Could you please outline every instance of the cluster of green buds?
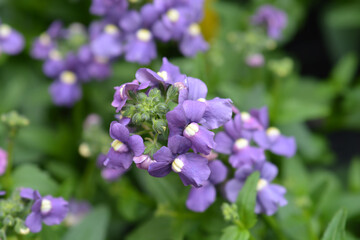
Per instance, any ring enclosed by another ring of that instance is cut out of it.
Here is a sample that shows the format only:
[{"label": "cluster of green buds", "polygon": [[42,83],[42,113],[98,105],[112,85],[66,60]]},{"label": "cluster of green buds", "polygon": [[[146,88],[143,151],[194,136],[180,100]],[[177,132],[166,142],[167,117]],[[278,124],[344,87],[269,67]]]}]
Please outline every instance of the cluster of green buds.
[{"label": "cluster of green buds", "polygon": [[236,204],[223,203],[221,207],[222,212],[225,220],[231,222],[235,222],[239,220],[239,218],[238,209]]},{"label": "cluster of green buds", "polygon": [[129,91],[130,98],[127,101],[126,105],[121,113],[121,118],[131,119],[131,124],[135,125],[137,131],[136,134],[148,136],[144,138],[146,149],[144,153],[151,155],[158,150],[162,146],[157,142],[164,140],[164,144],[165,146],[168,135],[168,130],[167,126],[166,113],[173,109],[177,105],[178,95],[178,89],[174,86],[170,86],[166,91],[161,87],[151,89],[147,94],[139,91],[137,92]]},{"label": "cluster of green buds", "polygon": [[0,199],[0,222],[2,227],[0,229],[0,239],[6,239],[6,236],[13,233],[20,235],[26,235],[31,231],[25,225],[24,220],[29,209],[24,204],[18,192],[16,190],[9,199]]},{"label": "cluster of green buds", "polygon": [[15,129],[13,128],[18,129],[18,128],[28,126],[30,123],[30,121],[25,117],[19,114],[15,111],[11,111],[11,112],[4,114],[1,115],[1,120],[4,124],[10,128]]}]

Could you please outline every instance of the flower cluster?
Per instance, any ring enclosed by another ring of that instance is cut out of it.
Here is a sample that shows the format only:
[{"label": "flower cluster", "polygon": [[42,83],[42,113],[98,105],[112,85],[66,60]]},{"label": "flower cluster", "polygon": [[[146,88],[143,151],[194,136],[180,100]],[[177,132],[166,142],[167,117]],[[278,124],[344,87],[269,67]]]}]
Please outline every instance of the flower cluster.
[{"label": "flower cluster", "polygon": [[[232,104],[230,99],[215,98],[210,100],[206,100],[207,90],[205,83],[198,79],[186,76],[174,65],[164,58],[163,63],[158,73],[143,67],[136,72],[136,79],[129,83],[116,87],[112,105],[119,113],[117,121],[112,122],[110,126],[110,135],[113,140],[107,155],[101,155],[98,160],[98,164],[103,165],[102,173],[104,178],[111,181],[118,178],[127,171],[134,162],[138,168],[147,170],[150,175],[156,177],[164,177],[172,172],[178,174],[184,185],[192,185],[186,204],[189,209],[198,212],[204,211],[216,200],[216,185],[226,180],[228,170],[224,163],[217,159],[219,153],[228,155],[228,159],[231,166],[236,169],[235,178],[227,182],[225,186],[225,195],[230,201],[234,201],[247,178],[253,171],[258,171],[262,174],[258,186],[258,194],[256,212],[270,215],[274,213],[278,207],[286,204],[284,197],[285,191],[283,187],[270,183],[277,174],[276,166],[266,161],[266,149],[277,155],[288,157],[294,156],[296,149],[295,138],[283,136],[277,128],[269,127],[268,112],[266,107],[240,113]],[[225,129],[216,134],[211,130],[221,128]],[[233,111],[235,115],[232,120]]]},{"label": "flower cluster", "polygon": [[152,3],[145,4],[138,10],[132,9],[127,0],[92,0],[91,13],[104,17],[101,21],[93,23],[90,30],[93,34],[91,46],[95,53],[108,57],[117,57],[124,54],[126,60],[130,62],[137,62],[141,64],[149,64],[157,55],[156,39],[162,42],[174,41],[179,42],[179,47],[182,54],[188,57],[193,57],[198,51],[207,51],[208,45],[202,36],[199,24],[203,16],[203,0],[156,0]]},{"label": "flower cluster", "polygon": [[111,73],[110,59],[94,54],[89,45],[89,39],[86,28],[80,24],[72,24],[67,29],[63,27],[61,22],[56,21],[50,26],[46,32],[42,34],[34,41],[32,49],[32,56],[37,59],[44,60],[43,71],[46,76],[55,79],[50,87],[50,91],[53,101],[57,105],[70,107],[81,98],[82,94],[81,84],[88,82],[92,79],[103,80],[107,78]]},{"label": "flower cluster", "polygon": [[24,46],[24,39],[22,35],[14,29],[9,26],[10,25],[4,24],[0,19],[0,56],[4,53],[10,55],[14,55],[18,54],[23,50]]},{"label": "flower cluster", "polygon": [[[232,103],[230,99],[215,98],[210,100],[206,100],[207,90],[205,83],[198,79],[189,77],[181,73],[177,67],[164,58],[158,73],[143,67],[137,71],[135,80],[115,88],[114,100],[112,104],[121,115],[118,120],[111,123],[110,130],[110,135],[113,140],[109,151],[102,161],[107,168],[114,169],[121,173],[127,170],[133,162],[140,168],[148,170],[149,174],[155,177],[163,177],[174,171],[178,174],[184,185],[191,185],[196,188],[217,184],[225,178],[222,173],[217,173],[218,165],[222,162],[209,160],[204,156],[210,154],[215,145],[213,129],[217,129],[230,120],[232,115]],[[188,206],[193,205],[190,200]],[[194,191],[193,195],[198,194]]]},{"label": "flower cluster", "polygon": [[65,218],[68,212],[68,203],[62,198],[56,198],[49,196],[42,197],[38,191],[28,188],[22,188],[20,194],[23,199],[28,199],[33,201],[33,204],[31,208],[31,213],[27,217],[25,221],[25,225],[29,228],[31,232],[36,233],[41,231],[42,227],[42,222],[49,226],[54,225],[60,224]]},{"label": "flower cluster", "polygon": [[[284,196],[286,190],[281,186],[271,183],[278,173],[277,167],[271,163],[266,161],[265,151],[267,150],[280,156],[291,157],[296,153],[296,143],[294,138],[283,136],[277,128],[273,127],[269,127],[268,114],[268,109],[266,107],[259,109],[254,109],[249,112],[238,112],[233,119],[224,125],[224,131],[218,133],[215,137],[216,146],[215,149],[217,152],[229,155],[229,163],[236,169],[235,178],[227,182],[225,188],[225,192],[226,196],[231,202],[235,202],[239,192],[247,178],[253,171],[260,171],[260,179],[257,186],[257,196],[256,213],[264,213],[268,215],[274,214],[277,210],[279,206],[284,206],[287,202]],[[250,144],[254,141],[254,145]]]}]

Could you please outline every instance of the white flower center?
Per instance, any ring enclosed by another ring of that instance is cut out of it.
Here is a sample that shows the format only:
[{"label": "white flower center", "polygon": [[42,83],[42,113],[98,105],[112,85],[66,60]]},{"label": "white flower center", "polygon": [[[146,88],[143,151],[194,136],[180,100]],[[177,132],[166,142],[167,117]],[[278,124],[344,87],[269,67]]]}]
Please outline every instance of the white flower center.
[{"label": "white flower center", "polygon": [[256,186],[257,191],[260,191],[261,190],[268,185],[268,182],[264,179],[260,178],[257,184],[257,188]]},{"label": "white flower center", "polygon": [[50,200],[46,199],[42,199],[41,204],[41,212],[42,214],[46,214],[50,212],[52,208],[52,204]]},{"label": "white flower center", "polygon": [[111,145],[115,151],[120,152],[127,152],[128,150],[127,146],[122,142],[118,140],[114,140]]},{"label": "white flower center", "polygon": [[240,139],[237,139],[235,143],[235,147],[237,150],[241,150],[249,146],[249,142],[248,140],[243,138],[238,138]]},{"label": "white flower center", "polygon": [[0,36],[2,37],[6,37],[10,35],[11,31],[12,30],[10,26],[6,24],[2,24],[1,26],[0,24]]},{"label": "white flower center", "polygon": [[176,158],[172,163],[172,170],[177,173],[181,172],[181,171],[184,166],[184,164],[182,160],[178,158]]},{"label": "white flower center", "polygon": [[40,43],[47,46],[48,45],[50,45],[51,41],[51,40],[50,36],[46,33],[44,33],[40,35],[39,39]]},{"label": "white flower center", "polygon": [[69,71],[65,71],[61,73],[60,79],[63,83],[70,84],[74,84],[76,81],[76,76],[73,72]]},{"label": "white flower center", "polygon": [[114,35],[118,33],[119,33],[119,29],[114,25],[113,24],[109,24],[105,26],[104,31],[108,34]]},{"label": "white flower center", "polygon": [[198,99],[197,100],[197,101],[202,102],[206,102],[206,99],[204,98],[200,98]]},{"label": "white flower center", "polygon": [[174,9],[170,9],[166,14],[170,21],[175,23],[176,22],[179,20],[180,16],[180,14],[178,10]]},{"label": "white flower center", "polygon": [[20,228],[19,232],[21,233],[19,234],[25,235],[29,234],[30,230],[30,229],[26,227],[21,227],[23,228]]},{"label": "white flower center", "polygon": [[246,122],[250,120],[251,119],[251,115],[247,112],[243,112],[242,111],[241,116],[242,121]]},{"label": "white flower center", "polygon": [[168,79],[168,73],[165,71],[160,71],[162,72],[157,72],[158,75],[162,78],[163,78],[164,81],[167,81]]},{"label": "white flower center", "polygon": [[196,123],[192,123],[190,124],[185,128],[184,133],[185,136],[190,137],[194,136],[199,130],[199,125]]},{"label": "white flower center", "polygon": [[197,36],[200,35],[201,32],[200,27],[198,24],[194,23],[190,25],[188,29],[189,34],[193,36]]},{"label": "white flower center", "polygon": [[138,30],[136,34],[137,38],[141,41],[146,42],[150,41],[152,36],[151,32],[147,29],[142,29]]},{"label": "white flower center", "polygon": [[49,57],[53,60],[61,60],[62,57],[61,56],[60,52],[56,50],[51,50],[49,54]]},{"label": "white flower center", "polygon": [[80,155],[86,158],[90,157],[91,155],[91,151],[89,145],[86,143],[81,143],[79,147],[79,151]]},{"label": "white flower center", "polygon": [[275,139],[276,138],[280,135],[280,131],[279,129],[274,127],[271,127],[267,129],[266,133],[271,139]]}]

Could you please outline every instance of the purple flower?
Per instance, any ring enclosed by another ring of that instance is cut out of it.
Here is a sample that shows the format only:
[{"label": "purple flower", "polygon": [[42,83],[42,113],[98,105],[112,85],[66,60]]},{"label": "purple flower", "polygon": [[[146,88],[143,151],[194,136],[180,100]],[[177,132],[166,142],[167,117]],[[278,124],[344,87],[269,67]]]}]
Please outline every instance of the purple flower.
[{"label": "purple flower", "polygon": [[209,154],[211,150],[215,147],[214,137],[214,133],[210,131],[205,127],[200,125],[203,120],[206,108],[206,103],[198,101],[187,100],[183,102],[183,104],[179,105],[173,110],[167,113],[166,117],[168,121],[169,131],[169,137],[177,135],[184,136],[184,141],[188,141],[188,143],[194,151],[196,153]]},{"label": "purple flower", "polygon": [[6,191],[0,191],[0,196],[4,196],[6,193]]},{"label": "purple flower", "polygon": [[140,82],[142,83],[143,88],[145,88],[149,86],[152,87],[157,86],[161,84],[165,86],[172,84],[178,83],[179,82],[181,83],[185,81],[187,75],[181,74],[179,67],[176,66],[170,63],[167,58],[165,58],[164,56],[162,65],[158,73],[155,72],[150,69],[144,68],[140,68],[136,73],[136,79]]},{"label": "purple flower", "polygon": [[64,71],[57,80],[52,83],[49,90],[51,94],[53,101],[56,105],[70,107],[74,105],[80,99],[82,95],[82,91],[78,82],[77,76],[72,72],[68,71]]},{"label": "purple flower", "polygon": [[6,24],[2,24],[0,20],[0,54],[3,52],[10,55],[15,55],[19,53],[23,50],[24,46],[24,39],[22,35],[8,25]]},{"label": "purple flower", "polygon": [[270,38],[277,39],[281,38],[283,29],[286,27],[287,23],[287,16],[285,12],[270,5],[264,5],[260,7],[252,18],[252,20],[253,24],[258,25],[265,25],[267,29],[267,33]]},{"label": "purple flower", "polygon": [[209,46],[209,45],[204,39],[201,33],[200,26],[196,23],[192,23],[187,29],[184,33],[184,35],[180,43],[180,49],[183,55],[188,56],[186,57],[191,57],[195,56],[198,52],[204,52],[208,50]]},{"label": "purple flower", "polygon": [[240,118],[236,118],[239,123],[238,122],[237,125],[242,127],[241,128],[243,135],[249,138],[252,138],[255,132],[257,131],[266,129],[268,125],[269,120],[268,111],[267,107],[263,107],[259,109],[252,109],[248,112],[241,112],[240,114]]},{"label": "purple flower", "polygon": [[208,164],[208,160],[200,155],[193,153],[185,153],[190,149],[191,143],[184,137],[178,135],[170,138],[168,142],[168,147],[163,147],[159,150],[153,155],[155,162],[150,164],[148,171],[151,176],[158,177],[163,177],[167,175],[172,171],[178,173],[182,181],[185,186],[190,185],[197,187],[201,187],[204,183],[210,176],[210,170]]},{"label": "purple flower", "polygon": [[214,202],[216,198],[216,194],[215,185],[219,184],[225,180],[227,173],[227,169],[225,165],[219,160],[214,160],[209,162],[209,167],[211,172],[208,180],[202,187],[198,188],[192,187],[189,193],[186,203],[187,208],[193,211],[198,212],[203,212]]},{"label": "purple flower", "polygon": [[254,133],[254,141],[260,146],[265,149],[269,150],[275,154],[284,156],[288,157],[292,157],[296,152],[296,142],[294,137],[288,137],[281,135],[280,130],[274,127],[270,127],[265,131],[259,131]]},{"label": "purple flower", "polygon": [[29,199],[35,201],[31,209],[31,213],[27,217],[25,221],[25,225],[29,228],[31,232],[36,233],[41,231],[42,227],[42,222],[50,226],[59,224],[63,221],[67,214],[68,210],[68,203],[62,198],[55,198],[51,196],[47,196],[43,197],[38,192],[28,188],[26,188],[21,190],[20,194],[22,198]]},{"label": "purple flower", "polygon": [[68,226],[72,226],[76,225],[88,214],[91,209],[91,205],[86,201],[80,201],[73,199],[72,198],[69,202],[69,211],[65,219],[65,224]]},{"label": "purple flower", "polygon": [[257,214],[262,213],[269,215],[273,215],[278,209],[278,208],[286,205],[287,201],[284,197],[286,190],[285,188],[279,185],[271,183],[276,176],[278,172],[277,167],[271,163],[266,162],[253,166],[247,165],[242,168],[238,169],[235,174],[235,178],[227,182],[225,189],[226,196],[230,202],[235,202],[239,192],[242,188],[247,178],[252,172],[256,171],[260,171],[260,178],[257,185],[257,194],[255,211]]},{"label": "purple flower", "polygon": [[134,92],[138,90],[140,86],[139,87],[139,82],[136,80],[135,80],[130,83],[125,83],[118,87],[114,87],[115,91],[114,97],[112,102],[112,106],[116,108],[116,112],[119,112],[123,107],[126,103],[126,102],[129,97],[128,92],[130,91],[134,91]]},{"label": "purple flower", "polygon": [[189,9],[186,7],[175,7],[167,10],[167,12],[161,16],[159,20],[154,23],[152,30],[155,36],[162,41],[166,42],[170,40],[180,40],[187,27],[191,23],[189,22],[190,18]]},{"label": "purple flower", "polygon": [[143,154],[145,147],[142,138],[138,135],[134,135],[130,136],[129,130],[123,125],[117,122],[113,121],[110,127],[110,135],[114,140],[111,145],[110,149],[107,156],[108,157],[104,163],[105,166],[109,168],[119,168],[128,169],[131,165],[134,156],[137,157]]},{"label": "purple flower", "polygon": [[155,59],[157,55],[157,51],[155,42],[152,34],[151,31],[145,28],[142,28],[138,30],[133,34],[129,36],[128,35],[127,43],[125,49],[125,59],[130,62],[137,62],[141,64],[148,64],[152,61],[151,60]]},{"label": "purple flower", "polygon": [[95,15],[104,16],[110,19],[110,20],[117,21],[122,14],[127,10],[128,6],[128,1],[126,0],[93,0],[90,8],[90,12]]},{"label": "purple flower", "polygon": [[251,67],[260,67],[264,65],[264,56],[262,54],[258,53],[254,54],[253,54],[246,57],[246,64]]},{"label": "purple flower", "polygon": [[56,48],[56,39],[62,36],[63,28],[62,23],[59,21],[54,21],[50,26],[45,33],[41,34],[38,38],[35,39],[32,46],[31,55],[36,59],[47,59],[49,55],[50,52]]},{"label": "purple flower", "polygon": [[85,45],[79,49],[78,54],[79,61],[84,65],[89,76],[91,78],[102,80],[110,76],[111,74],[111,69],[110,62],[108,58],[95,56],[92,52],[89,46]]},{"label": "purple flower", "polygon": [[0,176],[1,176],[5,173],[7,166],[8,162],[7,157],[7,152],[0,148]]},{"label": "purple flower", "polygon": [[250,146],[250,141],[248,137],[243,134],[241,122],[241,115],[237,114],[233,120],[231,120],[224,125],[224,129],[225,131],[217,133],[215,137],[216,146],[215,149],[217,152],[231,155],[229,159],[230,164],[235,168],[239,168],[247,164],[252,164],[257,162],[261,162],[265,160],[264,150],[256,147]]},{"label": "purple flower", "polygon": [[206,106],[203,118],[201,121],[202,125],[209,129],[214,129],[218,128],[230,120],[232,116],[232,101],[229,99],[215,98],[211,100],[206,100],[207,91],[207,87],[205,83],[198,79],[187,77],[184,83],[180,83],[179,96],[179,103],[181,103],[185,100],[191,100],[203,102]]},{"label": "purple flower", "polygon": [[101,175],[103,179],[109,182],[113,182],[119,179],[127,170],[128,169],[122,168],[113,168],[105,167],[104,164],[107,160],[107,155],[101,154],[100,154],[97,159],[97,165],[101,170]]},{"label": "purple flower", "polygon": [[102,32],[99,34],[91,41],[90,46],[92,51],[96,56],[106,58],[112,58],[120,56],[123,51],[122,40],[119,28],[116,26],[112,24],[106,24],[108,25],[104,26]]}]

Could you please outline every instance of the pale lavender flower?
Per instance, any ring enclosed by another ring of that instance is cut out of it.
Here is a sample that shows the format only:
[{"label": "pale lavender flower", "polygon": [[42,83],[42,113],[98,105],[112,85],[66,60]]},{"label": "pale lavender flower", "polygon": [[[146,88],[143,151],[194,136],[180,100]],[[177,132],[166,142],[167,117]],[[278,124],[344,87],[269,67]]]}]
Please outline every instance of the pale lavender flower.
[{"label": "pale lavender flower", "polygon": [[115,89],[115,92],[113,100],[111,105],[116,108],[116,112],[119,112],[123,107],[126,103],[126,102],[129,97],[128,92],[131,91],[135,92],[136,91],[139,89],[139,90],[143,89],[141,88],[138,81],[136,80],[131,81],[133,82],[122,84],[121,86],[113,88]]},{"label": "pale lavender flower", "polygon": [[3,24],[0,20],[0,54],[5,53],[11,55],[15,55],[19,53],[23,50],[24,46],[24,39],[22,35],[18,32],[6,24]]},{"label": "pale lavender flower", "polygon": [[78,82],[77,76],[72,72],[68,71],[64,71],[57,80],[52,83],[49,90],[52,97],[53,101],[56,105],[70,107],[74,105],[80,99],[82,95],[82,91],[80,86]]},{"label": "pale lavender flower", "polygon": [[122,36],[120,30],[116,25],[112,24],[108,24],[103,27],[101,32],[97,34],[96,35],[91,41],[90,46],[92,51],[96,56],[104,58],[112,58],[120,56],[122,54],[123,50]]},{"label": "pale lavender flower", "polygon": [[286,205],[287,201],[284,196],[286,192],[285,188],[277,184],[273,184],[271,183],[278,174],[278,170],[276,166],[268,162],[263,163],[254,165],[247,165],[242,168],[238,169],[235,174],[235,178],[227,182],[225,189],[226,196],[230,202],[235,202],[239,193],[243,186],[247,178],[252,172],[256,171],[260,171],[260,178],[257,185],[257,192],[255,212],[258,214],[263,213],[267,215],[273,215],[278,209],[278,208]]},{"label": "pale lavender flower", "polygon": [[270,38],[276,39],[280,39],[282,36],[282,32],[287,25],[287,21],[288,21],[286,13],[283,11],[270,5],[262,5],[257,11],[253,17],[252,16],[252,20],[253,24],[258,25],[264,25],[267,29],[267,33]]},{"label": "pale lavender flower", "polygon": [[252,54],[246,57],[246,64],[251,67],[260,67],[264,65],[264,56],[262,54],[258,53],[254,54]]},{"label": "pale lavender flower", "polygon": [[208,50],[209,46],[210,45],[206,42],[201,33],[200,26],[196,23],[192,23],[185,31],[181,41],[180,44],[180,49],[183,55],[188,57],[192,57],[196,55],[199,52],[204,52]]}]

